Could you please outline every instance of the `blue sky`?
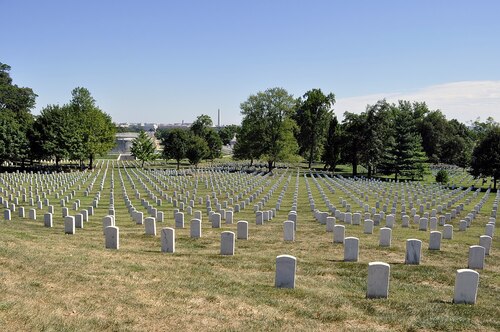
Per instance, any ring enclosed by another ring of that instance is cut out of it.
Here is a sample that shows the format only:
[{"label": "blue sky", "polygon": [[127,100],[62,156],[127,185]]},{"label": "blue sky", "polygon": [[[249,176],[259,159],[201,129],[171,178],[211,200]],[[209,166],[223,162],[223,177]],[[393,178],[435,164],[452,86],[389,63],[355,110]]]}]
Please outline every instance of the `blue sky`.
[{"label": "blue sky", "polygon": [[223,124],[238,123],[241,119],[239,106],[249,95],[276,86],[283,87],[296,97],[313,88],[321,88],[325,93],[334,92],[337,100],[334,110],[339,117],[345,111],[360,112],[381,98],[426,101],[431,109],[441,109],[448,117],[464,121],[491,116],[500,122],[500,1],[427,0],[409,1],[384,0],[360,1],[297,1],[293,0],[243,1],[172,1],[88,0],[84,1],[50,0],[0,0],[2,41],[0,45],[0,61],[13,67],[11,73],[15,84],[31,87],[38,95],[36,113],[48,104],[62,104],[70,101],[70,91],[79,85],[88,88],[100,107],[118,122],[190,122],[201,114],[208,114],[216,121],[217,109],[221,109]]}]

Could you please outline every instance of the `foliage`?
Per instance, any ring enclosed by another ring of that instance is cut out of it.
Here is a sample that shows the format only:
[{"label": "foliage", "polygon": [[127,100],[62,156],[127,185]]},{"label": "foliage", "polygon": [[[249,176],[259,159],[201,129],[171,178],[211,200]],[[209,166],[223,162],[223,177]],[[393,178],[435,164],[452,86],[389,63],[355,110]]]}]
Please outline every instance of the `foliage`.
[{"label": "foliage", "polygon": [[387,145],[383,159],[381,163],[381,168],[384,174],[394,174],[397,181],[399,175],[415,178],[422,178],[426,169],[425,160],[426,162],[425,154],[422,149],[421,142],[421,137],[417,130],[415,112],[415,104],[405,101],[399,101],[398,105],[392,105],[393,118],[392,135],[388,140]]},{"label": "foliage", "polygon": [[217,133],[213,128],[209,128],[206,132],[206,133],[204,138],[207,144],[208,148],[208,152],[205,157],[205,159],[213,160],[222,156],[222,141]]},{"label": "foliage", "polygon": [[494,188],[495,190],[497,181],[500,177],[500,126],[497,125],[491,128],[487,131],[474,149],[472,154],[471,171],[471,175],[484,177],[489,176],[493,177]]},{"label": "foliage", "polygon": [[436,175],[436,179],[435,177],[436,182],[443,184],[448,183],[449,179],[448,177],[448,173],[447,171],[442,169],[441,171],[440,169]]},{"label": "foliage", "polygon": [[222,146],[222,142],[219,136],[216,131],[212,127],[213,123],[211,118],[207,115],[201,114],[203,115],[198,116],[191,126],[190,129],[193,135],[200,137],[205,140],[208,147],[208,153],[204,153],[204,158],[212,160],[221,156]]},{"label": "foliage", "polygon": [[210,151],[206,141],[203,138],[196,135],[191,135],[189,138],[188,144],[186,152],[186,156],[188,159],[190,164],[196,167],[202,159],[206,158]]},{"label": "foliage", "polygon": [[322,159],[325,164],[325,166],[329,167],[332,172],[334,172],[337,165],[340,160],[340,156],[342,143],[342,136],[341,127],[335,115],[333,115],[330,121],[326,140],[323,152]]},{"label": "foliage", "polygon": [[318,159],[323,148],[325,138],[325,134],[330,120],[332,116],[332,107],[335,102],[335,97],[333,93],[326,95],[319,89],[313,89],[306,92],[303,96],[304,100],[298,99],[298,108],[293,117],[298,125],[297,138],[299,146],[299,154],[308,159],[309,169],[313,161]]},{"label": "foliage", "polygon": [[132,141],[131,154],[136,158],[142,162],[142,167],[144,167],[144,161],[150,161],[155,160],[157,157],[155,149],[155,145],[151,137],[150,137],[142,130],[136,138]]},{"label": "foliage", "polygon": [[231,141],[236,134],[240,128],[240,126],[236,125],[226,125],[228,126],[221,127],[218,132],[218,133],[223,144],[224,145],[229,145]]},{"label": "foliage", "polygon": [[[240,105],[242,116],[243,114],[242,129],[243,135],[238,136],[238,141],[242,141],[240,146],[247,146],[251,148],[251,155],[257,158],[263,157],[267,160],[269,172],[272,170],[276,161],[285,161],[293,159],[296,154],[298,147],[297,143],[291,131],[296,129],[295,121],[291,118],[295,111],[296,102],[293,97],[283,88],[270,88],[263,92],[259,92],[255,95],[249,96],[247,100]],[[247,142],[250,138],[254,142]]]},{"label": "foliage", "polygon": [[100,156],[104,155],[115,146],[115,127],[110,116],[99,109],[89,91],[86,88],[78,87],[72,91],[72,99],[70,103],[71,108],[79,122],[79,130],[75,134],[80,135],[82,141],[81,150],[75,153],[75,158],[83,159],[88,157],[89,163],[89,168],[92,168],[94,158],[99,155]]},{"label": "foliage", "polygon": [[61,106],[57,105],[49,105],[42,110],[40,115],[36,120],[33,126],[33,130],[31,136],[33,149],[37,152],[37,157],[43,159],[50,159],[54,158],[57,166],[62,159],[74,159],[70,157],[81,150],[81,140],[78,135],[79,123],[73,115],[72,110],[68,105]]},{"label": "foliage", "polygon": [[8,136],[3,136],[3,140],[0,145],[10,147],[7,153],[2,154],[1,160],[21,161],[24,166],[24,160],[29,158],[31,154],[29,150],[30,148],[28,134],[32,127],[33,123],[33,117],[30,110],[35,107],[35,100],[37,96],[30,88],[24,87],[20,87],[12,83],[12,79],[9,72],[11,67],[0,62],[0,112],[2,115],[2,123],[9,128],[0,129],[4,134],[8,132]]},{"label": "foliage", "polygon": [[167,131],[160,131],[159,137],[163,146],[163,157],[166,159],[175,159],[177,162],[177,169],[181,168],[180,167],[180,161],[186,157],[190,136],[190,132],[187,130],[179,128],[177,128]]},{"label": "foliage", "polygon": [[362,144],[364,140],[363,136],[360,134],[363,132],[364,124],[364,117],[361,113],[361,115],[348,112],[344,112],[344,119],[342,125],[342,140],[344,143],[342,149],[342,160],[343,160],[352,164],[352,173],[354,176],[357,175],[357,167],[360,163],[362,150]]}]

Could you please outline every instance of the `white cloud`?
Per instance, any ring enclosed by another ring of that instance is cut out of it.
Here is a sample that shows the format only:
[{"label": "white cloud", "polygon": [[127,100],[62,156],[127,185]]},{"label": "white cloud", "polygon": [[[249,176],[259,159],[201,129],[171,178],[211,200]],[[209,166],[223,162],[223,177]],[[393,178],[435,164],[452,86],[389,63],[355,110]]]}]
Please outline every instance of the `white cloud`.
[{"label": "white cloud", "polygon": [[385,99],[391,103],[403,100],[425,102],[431,110],[440,109],[448,120],[455,119],[465,123],[480,117],[483,122],[489,117],[493,117],[498,123],[500,120],[500,81],[463,81],[430,86],[415,91],[384,93],[338,99],[334,108],[338,117],[342,118],[345,111],[359,113],[365,110],[367,105],[374,105],[378,100]]}]

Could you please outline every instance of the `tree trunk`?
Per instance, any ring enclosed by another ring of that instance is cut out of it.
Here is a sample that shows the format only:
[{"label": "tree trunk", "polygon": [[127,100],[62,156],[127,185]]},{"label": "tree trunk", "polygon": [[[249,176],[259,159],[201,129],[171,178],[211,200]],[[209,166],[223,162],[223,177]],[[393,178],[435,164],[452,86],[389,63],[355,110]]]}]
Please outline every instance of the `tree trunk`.
[{"label": "tree trunk", "polygon": [[371,178],[372,176],[372,167],[370,163],[367,168],[368,172],[368,178]]},{"label": "tree trunk", "polygon": [[250,160],[250,166],[252,166],[254,161],[252,157]]},{"label": "tree trunk", "polygon": [[355,158],[352,163],[352,174],[353,176],[357,176],[357,170],[358,162],[357,158]]},{"label": "tree trunk", "polygon": [[55,159],[56,165],[56,169],[60,168],[59,167],[59,159],[57,156]]},{"label": "tree trunk", "polygon": [[89,158],[89,169],[91,169],[92,171],[93,167],[93,155],[90,155]]},{"label": "tree trunk", "polygon": [[273,168],[273,161],[268,161],[268,168],[269,172],[271,172]]},{"label": "tree trunk", "polygon": [[177,170],[181,169],[180,168],[180,159],[177,159]]},{"label": "tree trunk", "polygon": [[141,167],[142,168],[144,168],[144,164],[145,160],[142,160]]},{"label": "tree trunk", "polygon": [[494,185],[493,189],[496,190],[496,188],[497,178],[495,174],[493,177],[493,181]]}]

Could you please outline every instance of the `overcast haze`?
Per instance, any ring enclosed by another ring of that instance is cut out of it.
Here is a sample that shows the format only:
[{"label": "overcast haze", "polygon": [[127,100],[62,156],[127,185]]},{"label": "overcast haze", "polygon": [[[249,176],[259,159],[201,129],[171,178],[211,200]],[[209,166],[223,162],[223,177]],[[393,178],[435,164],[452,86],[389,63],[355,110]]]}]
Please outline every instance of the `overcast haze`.
[{"label": "overcast haze", "polygon": [[240,123],[239,105],[251,94],[276,86],[284,88],[297,97],[314,88],[320,88],[326,93],[333,92],[336,96],[335,112],[340,118],[344,111],[359,112],[383,97],[392,102],[402,99],[427,102],[431,109],[441,109],[448,119],[456,118],[464,122],[490,116],[500,121],[500,1],[269,1],[52,1],[0,0],[2,41],[0,48],[0,61],[13,67],[11,72],[15,85],[31,87],[38,95],[35,115],[46,105],[69,102],[72,88],[83,86],[90,90],[101,109],[110,114],[115,122],[155,122],[159,123],[190,122],[199,114],[208,114],[217,122],[217,108],[221,110],[223,124]]}]

